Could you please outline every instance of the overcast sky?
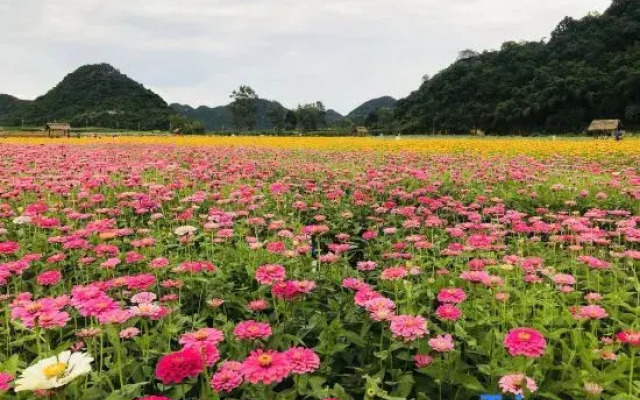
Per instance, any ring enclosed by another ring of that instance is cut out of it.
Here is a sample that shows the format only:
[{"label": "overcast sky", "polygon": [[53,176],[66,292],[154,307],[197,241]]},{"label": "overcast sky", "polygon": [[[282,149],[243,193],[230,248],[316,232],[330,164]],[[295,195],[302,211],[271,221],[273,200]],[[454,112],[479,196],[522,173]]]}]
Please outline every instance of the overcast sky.
[{"label": "overcast sky", "polygon": [[305,102],[321,100],[329,107],[345,114],[363,101],[384,95],[403,97],[418,87],[424,74],[434,74],[454,61],[459,51],[468,48],[476,50],[495,49],[506,40],[539,40],[547,35],[564,16],[582,17],[591,11],[604,11],[611,0],[241,0],[0,0],[0,91],[28,100],[43,94],[75,68],[88,63],[107,62],[159,94],[168,102],[186,103],[193,106],[227,104],[229,92],[241,84],[250,84],[262,98],[275,99],[289,107]]}]

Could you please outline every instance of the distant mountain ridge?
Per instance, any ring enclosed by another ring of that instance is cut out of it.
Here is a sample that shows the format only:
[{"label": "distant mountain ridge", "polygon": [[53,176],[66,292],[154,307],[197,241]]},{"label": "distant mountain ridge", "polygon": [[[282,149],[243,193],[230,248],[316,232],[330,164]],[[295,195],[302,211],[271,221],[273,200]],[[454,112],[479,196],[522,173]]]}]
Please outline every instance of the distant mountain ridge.
[{"label": "distant mountain ridge", "polygon": [[373,112],[377,111],[381,108],[388,108],[393,109],[396,107],[397,101],[396,99],[390,96],[384,96],[378,98],[372,99],[363,103],[350,112],[346,117],[353,121],[354,123],[358,124],[362,124],[367,117]]},{"label": "distant mountain ridge", "polygon": [[[233,129],[233,115],[229,105],[213,107],[201,106],[194,108],[188,105],[173,103],[170,106],[172,110],[190,119],[202,122],[206,131],[221,131]],[[267,116],[267,112],[270,106],[282,108],[283,111],[286,110],[279,102],[263,99],[256,99],[256,130],[263,130],[272,129],[272,123]]]},{"label": "distant mountain ridge", "polygon": [[[206,131],[218,131],[231,130],[233,127],[233,115],[228,105],[215,107],[201,106],[194,108],[189,105],[174,103],[170,105],[173,110],[187,118],[202,122]],[[393,97],[387,96],[382,97],[370,100],[360,105],[345,116],[332,109],[327,109],[325,113],[325,124],[330,127],[346,120],[350,121],[354,124],[362,124],[367,116],[383,107],[394,109],[397,102]],[[267,115],[267,111],[270,105],[281,107],[284,111],[288,110],[276,101],[261,99],[257,99],[256,114],[256,130],[266,130],[273,129],[272,124]]]},{"label": "distant mountain ridge", "polygon": [[137,129],[142,130],[169,129],[169,116],[174,112],[161,97],[108,64],[95,64],[82,66],[66,76],[63,80],[45,94],[32,101],[18,100],[12,96],[0,95],[0,122],[11,125],[17,125],[23,122],[29,125],[42,125],[47,122],[56,121],[70,122],[74,126],[95,126],[124,129]]}]

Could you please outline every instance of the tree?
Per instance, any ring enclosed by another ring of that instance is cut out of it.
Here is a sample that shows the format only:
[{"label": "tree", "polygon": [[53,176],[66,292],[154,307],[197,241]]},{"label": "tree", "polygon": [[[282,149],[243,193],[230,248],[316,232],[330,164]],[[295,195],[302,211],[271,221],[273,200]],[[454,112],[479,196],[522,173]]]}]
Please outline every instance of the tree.
[{"label": "tree", "polygon": [[457,61],[462,60],[473,58],[478,56],[480,54],[479,53],[475,51],[470,49],[465,49],[467,50],[460,51],[458,54]]},{"label": "tree", "polygon": [[304,132],[315,131],[324,126],[326,110],[322,102],[318,101],[318,102],[309,104],[299,105],[296,111],[296,113],[298,124]]},{"label": "tree", "polygon": [[172,132],[183,134],[200,134],[205,132],[204,126],[202,122],[189,119],[181,115],[177,114],[173,114],[169,116],[170,125]]},{"label": "tree", "polygon": [[287,110],[279,104],[275,102],[269,104],[266,115],[270,122],[273,128],[277,132],[281,132],[285,127],[285,121]]},{"label": "tree", "polygon": [[254,129],[256,125],[256,101],[258,97],[254,90],[249,86],[241,85],[238,90],[234,90],[230,96],[233,100],[229,106],[233,116],[233,122],[235,130],[246,130],[250,131]]},{"label": "tree", "polygon": [[290,131],[292,131],[296,129],[298,123],[298,119],[296,114],[297,113],[291,110],[287,110],[285,115],[284,126],[285,130]]},{"label": "tree", "polygon": [[384,107],[377,110],[377,115],[379,127],[384,130],[388,132],[393,129],[394,112],[391,108]]}]

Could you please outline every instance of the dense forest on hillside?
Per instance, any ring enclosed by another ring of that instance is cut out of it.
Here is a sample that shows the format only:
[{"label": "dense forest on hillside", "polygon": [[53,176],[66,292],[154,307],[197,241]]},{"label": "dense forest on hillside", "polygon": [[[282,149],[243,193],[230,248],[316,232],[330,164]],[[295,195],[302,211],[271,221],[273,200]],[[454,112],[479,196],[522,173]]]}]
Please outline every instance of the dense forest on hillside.
[{"label": "dense forest on hillside", "polygon": [[162,98],[107,64],[84,65],[68,75],[57,85],[44,95],[32,101],[22,101],[18,104],[14,101],[6,101],[9,96],[5,96],[6,110],[2,106],[2,98],[0,98],[0,122],[9,125],[18,125],[22,123],[29,125],[42,125],[46,122],[55,121],[69,122],[75,127],[90,126],[137,130],[169,129],[169,117],[173,112]]},{"label": "dense forest on hillside", "polygon": [[464,133],[477,129],[492,133],[554,133],[583,131],[592,119],[603,118],[622,119],[627,128],[640,128],[640,0],[616,0],[603,15],[593,14],[579,20],[567,17],[555,28],[547,42],[505,42],[500,50],[483,52],[463,51],[456,62],[430,79],[425,79],[420,88],[398,103],[395,117],[405,133],[443,132]]}]

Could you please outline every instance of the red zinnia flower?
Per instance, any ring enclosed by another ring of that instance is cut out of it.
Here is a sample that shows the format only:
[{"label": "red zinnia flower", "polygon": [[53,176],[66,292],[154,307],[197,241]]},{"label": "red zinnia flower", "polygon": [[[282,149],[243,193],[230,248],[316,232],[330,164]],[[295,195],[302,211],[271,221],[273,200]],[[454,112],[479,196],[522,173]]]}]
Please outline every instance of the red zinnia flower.
[{"label": "red zinnia flower", "polygon": [[204,366],[203,358],[200,352],[194,348],[184,348],[186,349],[171,353],[160,358],[156,367],[155,375],[164,384],[174,384],[182,382],[185,378],[192,377],[196,377],[203,370]]},{"label": "red zinnia flower", "polygon": [[616,336],[618,340],[619,341],[623,343],[627,343],[633,347],[640,346],[640,331],[624,330],[626,331],[619,332]]}]

